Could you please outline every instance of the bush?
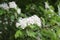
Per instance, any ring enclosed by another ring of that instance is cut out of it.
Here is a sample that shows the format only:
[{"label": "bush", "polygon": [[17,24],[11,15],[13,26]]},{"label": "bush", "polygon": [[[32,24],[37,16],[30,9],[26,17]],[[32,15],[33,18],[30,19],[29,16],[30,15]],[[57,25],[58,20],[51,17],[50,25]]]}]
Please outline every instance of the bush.
[{"label": "bush", "polygon": [[0,6],[0,40],[59,40],[60,38],[60,24],[59,26],[60,22],[60,5],[59,0],[55,1],[57,0],[51,0],[53,1],[49,0],[50,1],[46,0],[25,0],[27,1],[23,0],[12,0],[14,1],[10,0],[1,0],[0,3],[1,3]]}]

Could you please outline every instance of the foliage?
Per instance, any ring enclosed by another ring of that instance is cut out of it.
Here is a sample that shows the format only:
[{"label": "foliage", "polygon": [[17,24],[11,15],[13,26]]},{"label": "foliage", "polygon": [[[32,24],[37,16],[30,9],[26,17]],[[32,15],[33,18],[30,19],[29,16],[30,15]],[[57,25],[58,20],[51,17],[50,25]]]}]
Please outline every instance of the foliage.
[{"label": "foliage", "polygon": [[[15,1],[17,5],[17,7],[16,8],[10,8],[7,10],[1,7],[0,7],[0,40],[60,40],[60,15],[59,14],[60,14],[60,3],[59,3],[60,1],[59,0],[1,0],[0,3],[3,3],[6,2],[9,5],[8,3],[9,3],[10,1]],[[33,25],[28,25],[26,28],[22,29],[21,26],[18,27],[16,27],[16,22],[20,22],[18,21],[19,20],[19,18],[27,18],[33,16],[33,15],[37,15],[41,19],[41,24],[43,26],[39,27],[38,25],[34,24]],[[45,2],[48,3],[49,6],[49,8],[47,8],[45,7]],[[19,9],[20,11],[19,12],[20,12],[20,14],[18,14],[17,10]],[[21,8],[19,9],[19,8]],[[53,4],[54,3],[54,4]],[[21,9],[21,10],[20,9]],[[20,11],[21,11],[21,12]]]}]

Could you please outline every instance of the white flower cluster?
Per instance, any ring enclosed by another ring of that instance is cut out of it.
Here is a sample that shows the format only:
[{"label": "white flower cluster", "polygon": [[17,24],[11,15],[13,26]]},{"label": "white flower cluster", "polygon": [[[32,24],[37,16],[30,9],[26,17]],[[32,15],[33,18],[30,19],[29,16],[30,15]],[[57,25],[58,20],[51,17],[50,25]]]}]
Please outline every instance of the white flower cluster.
[{"label": "white flower cluster", "polygon": [[14,2],[9,2],[9,7],[12,8],[16,8],[17,6],[15,2],[13,1]]},{"label": "white flower cluster", "polygon": [[[17,13],[20,14],[21,13],[21,9],[20,8],[17,8],[17,6],[16,3],[14,1],[10,2],[7,4],[7,3],[0,4],[0,7],[6,10],[8,10],[9,8],[13,8],[16,9]],[[9,5],[8,5],[9,4]]]},{"label": "white flower cluster", "polygon": [[22,29],[26,28],[28,25],[32,25],[35,24],[39,26],[40,28],[41,26],[41,20],[37,15],[33,15],[33,16],[27,18],[19,19],[19,24],[17,21],[16,26],[17,27],[21,26]]},{"label": "white flower cluster", "polygon": [[7,3],[2,3],[4,4],[0,4],[0,7],[6,10],[10,9],[9,8]]}]

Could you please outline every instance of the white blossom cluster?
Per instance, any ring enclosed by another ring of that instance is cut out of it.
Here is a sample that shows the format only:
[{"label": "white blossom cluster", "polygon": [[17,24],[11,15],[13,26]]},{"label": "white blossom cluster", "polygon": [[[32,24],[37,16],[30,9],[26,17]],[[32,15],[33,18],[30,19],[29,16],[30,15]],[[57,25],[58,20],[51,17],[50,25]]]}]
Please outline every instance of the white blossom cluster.
[{"label": "white blossom cluster", "polygon": [[[35,24],[40,27],[41,27],[41,20],[37,15],[33,15],[33,16],[26,18],[19,19],[17,23],[16,22],[16,27],[22,26],[21,27],[22,29],[26,28],[28,25],[32,25]],[[19,23],[18,24],[18,22],[19,22]]]},{"label": "white blossom cluster", "polygon": [[9,8],[7,3],[2,3],[4,4],[0,4],[0,7],[6,10],[10,9]]},{"label": "white blossom cluster", "polygon": [[17,6],[15,2],[13,1],[14,2],[9,2],[9,8],[16,8]]},{"label": "white blossom cluster", "polygon": [[9,10],[9,8],[13,8],[16,9],[17,13],[20,14],[21,13],[21,9],[19,8],[17,8],[17,6],[15,2],[13,1],[11,2],[7,3],[9,4],[6,3],[0,4],[0,7],[6,10]]}]

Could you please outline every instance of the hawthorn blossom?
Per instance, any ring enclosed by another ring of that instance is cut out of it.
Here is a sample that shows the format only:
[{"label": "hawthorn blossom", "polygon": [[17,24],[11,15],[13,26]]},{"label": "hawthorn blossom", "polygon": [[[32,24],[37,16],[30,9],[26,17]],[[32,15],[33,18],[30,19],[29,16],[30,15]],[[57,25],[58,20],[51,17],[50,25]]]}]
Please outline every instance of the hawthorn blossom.
[{"label": "hawthorn blossom", "polygon": [[32,17],[30,17],[26,20],[28,21],[28,25],[32,25],[31,24],[33,25],[35,23]]},{"label": "hawthorn blossom", "polygon": [[41,26],[41,20],[38,16],[34,15],[28,18],[28,24],[38,24],[36,25]]},{"label": "hawthorn blossom", "polygon": [[20,22],[19,22],[22,29],[26,28],[27,26],[27,18],[23,18],[25,19],[20,20]]},{"label": "hawthorn blossom", "polygon": [[9,8],[8,4],[6,3],[2,3],[4,4],[0,4],[0,7],[6,10],[10,9]]},{"label": "hawthorn blossom", "polygon": [[27,27],[27,22],[25,17],[24,19],[20,18],[19,21],[19,23],[16,23],[16,27],[20,27],[19,26],[23,29]]},{"label": "hawthorn blossom", "polygon": [[2,34],[1,30],[0,33],[1,34]]},{"label": "hawthorn blossom", "polygon": [[13,1],[11,2],[9,2],[9,7],[12,8],[17,8],[17,6],[15,2]]},{"label": "hawthorn blossom", "polygon": [[27,18],[19,19],[19,23],[16,25],[19,26],[23,29],[27,27],[27,26],[33,24],[31,25],[35,24],[40,27],[41,27],[41,20],[38,16],[34,15],[32,16]]},{"label": "hawthorn blossom", "polygon": [[5,23],[6,24],[8,24],[7,20]]},{"label": "hawthorn blossom", "polygon": [[21,9],[18,8],[17,11],[18,15],[19,14],[21,13]]},{"label": "hawthorn blossom", "polygon": [[16,27],[19,27],[20,25],[21,24],[17,22],[16,25]]},{"label": "hawthorn blossom", "polygon": [[45,7],[46,9],[50,7],[49,6],[47,2],[45,2]]},{"label": "hawthorn blossom", "polygon": [[33,17],[35,24],[38,24],[36,25],[41,26],[41,19],[36,15],[33,16]]}]

